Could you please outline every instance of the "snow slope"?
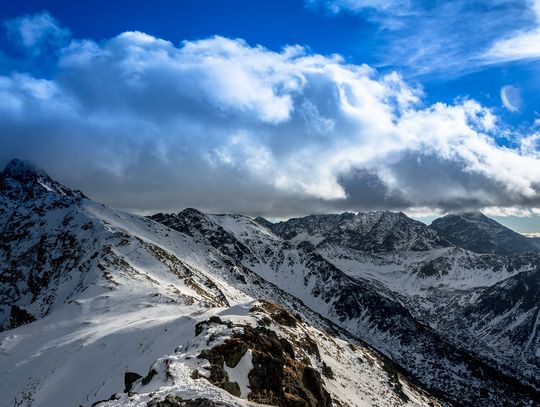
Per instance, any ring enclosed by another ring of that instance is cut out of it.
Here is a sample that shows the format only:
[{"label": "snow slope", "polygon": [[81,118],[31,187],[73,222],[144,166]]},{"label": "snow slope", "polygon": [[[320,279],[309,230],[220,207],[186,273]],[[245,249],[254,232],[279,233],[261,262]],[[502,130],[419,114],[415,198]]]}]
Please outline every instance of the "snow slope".
[{"label": "snow slope", "polygon": [[[540,302],[527,299],[540,296],[537,282],[540,277],[540,258],[537,253],[528,252],[510,256],[491,254],[478,254],[456,246],[439,247],[434,243],[425,242],[426,250],[409,250],[410,243],[400,243],[395,247],[403,247],[407,250],[357,250],[356,247],[364,247],[364,239],[371,241],[370,232],[375,226],[358,229],[357,243],[352,245],[334,238],[335,228],[327,228],[328,235],[321,235],[321,228],[312,225],[327,225],[327,215],[319,218],[315,215],[266,226],[290,237],[290,242],[294,244],[301,235],[305,241],[314,242],[305,231],[316,234],[315,250],[326,260],[361,284],[369,284],[375,287],[381,295],[395,299],[409,310],[416,319],[428,325],[455,345],[486,359],[493,366],[535,387],[540,388],[540,360],[538,353],[540,342],[536,323]],[[480,214],[473,219],[490,230],[502,226]],[[378,242],[388,241],[386,233],[396,236],[390,227],[377,227]],[[378,213],[356,214],[354,218],[382,218]],[[505,304],[503,313],[493,312],[499,307],[497,303]],[[402,234],[407,242],[416,235]],[[498,299],[489,301],[480,299],[488,297]]]},{"label": "snow slope", "polygon": [[[355,339],[308,309],[297,300],[231,259],[229,255],[188,234],[178,232],[152,220],[112,210],[58,184],[41,171],[21,162],[13,162],[0,176],[0,257],[0,300],[3,330],[0,334],[0,406],[45,406],[136,405],[159,404],[166,398],[181,397],[191,404],[202,398],[224,405],[252,406],[268,395],[257,369],[275,367],[260,347],[269,337],[279,341],[282,364],[275,370],[283,375],[276,386],[287,389],[274,394],[281,406],[291,398],[318,406],[321,398],[329,404],[368,405],[438,405],[437,399],[423,390],[378,353],[360,344],[355,346],[340,338]],[[246,342],[252,356],[251,364],[247,355],[240,365],[227,366],[226,375],[218,382],[212,375],[213,369],[202,355],[247,330],[255,326],[259,341]],[[296,317],[270,302],[254,302],[257,297],[269,298],[283,303],[303,317]]]},{"label": "snow slope", "polygon": [[[460,248],[435,249],[424,252],[408,252],[377,254],[364,253],[341,247],[325,245],[317,249],[322,256],[350,276],[360,281],[370,281],[388,296],[397,298],[420,320],[426,323],[452,342],[489,360],[495,365],[511,374],[523,377],[534,386],[538,386],[538,373],[540,369],[540,360],[537,354],[540,341],[535,323],[540,307],[539,302],[528,298],[538,298],[540,291],[537,283],[540,278],[538,255],[522,254],[514,256],[482,255],[466,251]],[[505,303],[504,314],[495,319],[494,309]],[[518,283],[519,289],[507,289],[523,279],[528,283]],[[489,294],[498,300],[482,301]]]}]

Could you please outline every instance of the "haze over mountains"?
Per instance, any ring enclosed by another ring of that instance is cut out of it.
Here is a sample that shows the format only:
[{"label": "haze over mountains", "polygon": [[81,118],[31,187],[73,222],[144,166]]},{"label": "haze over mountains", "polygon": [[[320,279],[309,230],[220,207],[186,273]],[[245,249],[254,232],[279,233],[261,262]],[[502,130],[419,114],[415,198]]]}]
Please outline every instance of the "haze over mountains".
[{"label": "haze over mountains", "polygon": [[399,405],[532,406],[540,401],[540,255],[535,241],[518,234],[477,212],[445,216],[429,226],[398,213],[382,211],[308,216],[275,223],[240,215],[209,215],[194,209],[143,217],[116,211],[54,181],[44,171],[20,160],[10,161],[0,176],[0,406],[200,406],[231,405],[328,406]]}]

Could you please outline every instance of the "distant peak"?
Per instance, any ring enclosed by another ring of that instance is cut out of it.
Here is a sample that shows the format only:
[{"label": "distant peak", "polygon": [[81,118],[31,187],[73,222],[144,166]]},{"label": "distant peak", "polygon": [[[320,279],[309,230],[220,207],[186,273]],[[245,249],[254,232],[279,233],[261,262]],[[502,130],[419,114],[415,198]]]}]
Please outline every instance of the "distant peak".
[{"label": "distant peak", "polygon": [[271,223],[270,221],[265,218],[261,216],[258,216],[253,219],[256,221],[270,222]]},{"label": "distant peak", "polygon": [[[377,216],[406,216],[403,212],[399,211],[381,210],[372,210],[368,211],[360,211],[355,215],[358,216],[370,215]],[[351,214],[350,212],[346,212],[343,214]]]},{"label": "distant peak", "polygon": [[257,216],[257,217],[253,219],[253,221],[263,226],[270,228],[273,224],[273,223],[261,216]]},{"label": "distant peak", "polygon": [[[17,159],[13,159],[8,163],[0,174],[0,192],[7,193],[9,192],[10,196],[27,199],[28,197],[40,192],[54,193],[65,196],[81,198],[87,198],[84,194],[77,190],[72,190],[66,187],[54,180],[43,170],[28,161]],[[27,195],[30,190],[34,193],[31,195]]]},{"label": "distant peak", "polygon": [[433,221],[433,223],[439,223],[442,221],[449,221],[449,220],[453,221],[457,220],[472,221],[478,222],[479,221],[485,222],[488,221],[492,221],[492,219],[488,217],[479,211],[465,211],[463,212],[449,213]]},{"label": "distant peak", "polygon": [[179,211],[179,215],[199,216],[204,216],[203,212],[197,209],[189,207],[190,208],[186,208],[180,212]]},{"label": "distant peak", "polygon": [[[384,219],[393,221],[401,219],[411,219],[402,212],[397,212],[385,210],[376,210],[374,211],[359,212],[353,216],[357,218],[380,219]],[[350,213],[344,213],[348,215]]]},{"label": "distant peak", "polygon": [[3,171],[3,176],[16,179],[24,179],[33,178],[37,176],[41,176],[48,177],[45,171],[39,168],[29,161],[22,160],[18,159],[14,159],[8,162]]},{"label": "distant peak", "polygon": [[460,216],[468,218],[477,219],[486,218],[486,217],[482,212],[478,211],[468,211],[460,214]]}]

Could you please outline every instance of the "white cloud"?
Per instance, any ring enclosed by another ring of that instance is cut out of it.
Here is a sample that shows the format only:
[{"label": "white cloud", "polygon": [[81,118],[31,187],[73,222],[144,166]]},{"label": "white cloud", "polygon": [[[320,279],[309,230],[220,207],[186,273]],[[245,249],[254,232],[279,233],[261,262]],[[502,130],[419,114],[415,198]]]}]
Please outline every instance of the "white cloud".
[{"label": "white cloud", "polygon": [[539,22],[540,20],[540,0],[529,0],[529,1],[534,12],[535,13],[538,20]]},{"label": "white cloud", "polygon": [[540,215],[540,207],[525,208],[521,207],[511,207],[507,208],[493,207],[487,207],[483,209],[483,213],[488,216],[495,217],[535,217]]},{"label": "white cloud", "polygon": [[513,36],[496,41],[488,51],[483,56],[483,58],[490,62],[505,62],[529,59],[536,59],[540,58],[540,28],[532,31],[525,31]]},{"label": "white cloud", "polygon": [[413,12],[413,2],[410,0],[306,0],[307,7],[324,7],[334,13],[338,13],[344,10],[348,11],[359,12],[367,9],[371,9],[386,13],[397,15],[406,15]]},{"label": "white cloud", "polygon": [[520,60],[535,59],[540,58],[540,0],[529,0],[530,10],[536,17],[536,28],[525,30],[523,29],[495,41],[488,50],[484,53],[482,57],[486,62],[491,63],[507,62]]},{"label": "white cloud", "polygon": [[63,45],[69,40],[70,32],[68,29],[60,27],[55,19],[48,12],[43,12],[30,16],[25,16],[6,21],[5,25],[8,35],[17,42],[20,46],[31,54],[38,55],[44,51],[50,46],[57,47]]},{"label": "white cloud", "polygon": [[520,143],[520,148],[522,155],[534,157],[540,159],[540,133],[535,133],[525,137],[521,138]]},{"label": "white cloud", "polygon": [[524,232],[523,235],[530,238],[540,238],[540,232]]},{"label": "white cloud", "polygon": [[380,75],[369,66],[347,64],[338,56],[321,56],[294,45],[277,53],[239,40],[217,37],[175,45],[143,33],[127,32],[103,42],[73,41],[59,51],[58,74],[51,80],[37,79],[28,74],[0,77],[0,130],[4,137],[0,159],[5,161],[16,156],[32,159],[55,174],[60,174],[95,197],[119,207],[142,210],[170,210],[192,205],[210,210],[225,210],[281,216],[317,211],[379,207],[400,208],[423,208],[540,206],[540,162],[534,142],[514,150],[496,145],[497,119],[492,112],[471,99],[450,104],[423,105],[421,89],[408,85],[398,74]]}]

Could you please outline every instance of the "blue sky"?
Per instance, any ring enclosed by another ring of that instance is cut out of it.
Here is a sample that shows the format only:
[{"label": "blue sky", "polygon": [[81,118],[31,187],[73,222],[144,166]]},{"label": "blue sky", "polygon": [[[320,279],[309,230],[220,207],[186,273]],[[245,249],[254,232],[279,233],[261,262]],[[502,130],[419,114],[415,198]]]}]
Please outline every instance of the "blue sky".
[{"label": "blue sky", "polygon": [[451,211],[480,209],[520,231],[540,231],[540,151],[540,1],[499,1],[309,0],[305,1],[208,1],[106,2],[20,1],[4,5],[0,11],[0,129],[4,147],[0,153],[0,165],[14,157],[30,159],[67,184],[77,186],[112,206],[144,213],[192,206],[211,211],[232,211],[280,218],[312,212],[376,209],[404,210],[418,218]]}]

